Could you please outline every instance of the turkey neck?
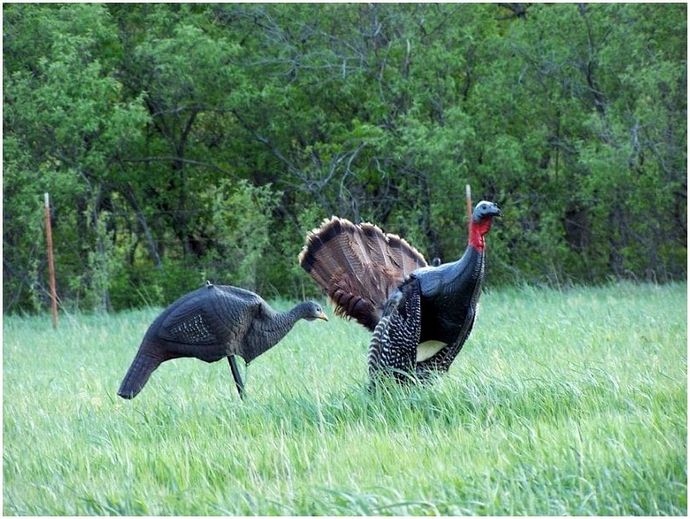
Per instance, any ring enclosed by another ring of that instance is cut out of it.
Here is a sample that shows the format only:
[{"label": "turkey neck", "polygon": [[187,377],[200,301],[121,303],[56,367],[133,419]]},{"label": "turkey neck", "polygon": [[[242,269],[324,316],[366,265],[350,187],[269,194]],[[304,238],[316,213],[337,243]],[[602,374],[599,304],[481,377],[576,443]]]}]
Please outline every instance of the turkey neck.
[{"label": "turkey neck", "polygon": [[248,363],[274,346],[289,332],[297,321],[303,317],[303,311],[300,304],[285,312],[275,312],[266,316],[262,319],[255,321],[253,326],[256,339],[252,347],[245,360]]},{"label": "turkey neck", "polygon": [[477,222],[472,219],[468,240],[468,244],[480,253],[483,253],[485,246],[485,241],[484,237],[490,230],[492,222],[492,218],[486,218]]}]

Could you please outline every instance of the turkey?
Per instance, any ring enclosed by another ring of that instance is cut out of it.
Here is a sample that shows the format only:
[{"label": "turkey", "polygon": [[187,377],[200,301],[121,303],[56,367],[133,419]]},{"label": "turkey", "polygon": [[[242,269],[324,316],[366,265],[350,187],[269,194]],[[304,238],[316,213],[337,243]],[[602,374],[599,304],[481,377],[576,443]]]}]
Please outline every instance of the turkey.
[{"label": "turkey", "polygon": [[500,209],[493,202],[481,201],[474,208],[471,219],[468,245],[462,257],[456,261],[429,267],[423,256],[412,246],[396,235],[383,233],[378,227],[368,223],[355,225],[347,220],[335,217],[324,221],[321,227],[308,234],[305,246],[299,256],[299,263],[326,292],[334,304],[336,314],[352,318],[373,332],[368,355],[369,374],[373,380],[382,374],[392,375],[396,380],[426,379],[431,373],[442,373],[447,371],[471,332],[484,273],[485,253],[485,236],[490,230],[494,217],[502,215]]},{"label": "turkey", "polygon": [[248,363],[277,344],[292,328],[298,320],[328,319],[317,302],[305,301],[284,313],[275,312],[258,294],[232,286],[214,285],[207,282],[207,286],[186,294],[174,302],[159,315],[147,330],[137,353],[118,391],[118,395],[126,399],[134,398],[143,388],[153,371],[164,361],[182,357],[193,357],[211,363],[227,356],[238,391],[243,398],[243,385],[234,356],[240,356]]}]

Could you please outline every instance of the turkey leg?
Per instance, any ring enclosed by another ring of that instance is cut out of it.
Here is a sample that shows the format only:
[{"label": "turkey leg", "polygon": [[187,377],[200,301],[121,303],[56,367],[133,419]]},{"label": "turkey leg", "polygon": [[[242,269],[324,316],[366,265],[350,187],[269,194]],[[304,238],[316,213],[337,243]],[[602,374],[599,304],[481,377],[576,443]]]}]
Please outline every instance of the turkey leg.
[{"label": "turkey leg", "polygon": [[235,383],[238,393],[241,399],[244,399],[244,382],[242,381],[240,373],[237,364],[235,355],[231,355],[227,357]]}]

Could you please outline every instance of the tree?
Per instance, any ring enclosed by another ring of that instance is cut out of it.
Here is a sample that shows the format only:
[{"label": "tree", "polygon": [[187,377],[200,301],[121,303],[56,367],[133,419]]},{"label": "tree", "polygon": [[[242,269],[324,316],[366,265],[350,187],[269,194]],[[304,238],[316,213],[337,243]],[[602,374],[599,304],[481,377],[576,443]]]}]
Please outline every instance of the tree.
[{"label": "tree", "polygon": [[333,213],[357,221],[369,220],[410,239],[426,256],[457,257],[465,247],[464,184],[470,182],[475,198],[498,201],[507,216],[493,229],[490,282],[598,282],[613,277],[676,279],[686,277],[686,30],[684,7],[670,4],[227,4],[49,5],[15,4],[6,7],[4,20],[5,100],[5,255],[3,259],[6,309],[40,308],[43,299],[40,200],[44,190],[53,195],[58,282],[64,300],[86,308],[120,308],[140,304],[164,304],[210,277],[272,295],[301,296],[316,289],[295,263],[306,232]]},{"label": "tree", "polygon": [[[98,5],[59,6],[12,5],[6,11],[5,54],[5,143],[9,148],[5,157],[4,182],[5,194],[12,202],[5,207],[4,264],[12,277],[10,287],[11,301],[22,301],[29,297],[28,288],[42,285],[37,271],[39,250],[36,246],[40,197],[43,191],[50,192],[55,203],[55,249],[61,260],[57,266],[58,278],[74,289],[76,298],[86,295],[82,287],[101,288],[95,296],[100,307],[108,305],[107,282],[97,282],[93,271],[85,270],[82,259],[90,252],[102,255],[107,251],[108,230],[99,225],[101,212],[112,209],[112,171],[109,166],[116,156],[125,152],[139,137],[147,116],[138,101],[121,99],[121,87],[113,69],[117,52],[117,40],[112,38],[113,28],[106,7]],[[34,266],[30,272],[18,273],[22,263]]]}]

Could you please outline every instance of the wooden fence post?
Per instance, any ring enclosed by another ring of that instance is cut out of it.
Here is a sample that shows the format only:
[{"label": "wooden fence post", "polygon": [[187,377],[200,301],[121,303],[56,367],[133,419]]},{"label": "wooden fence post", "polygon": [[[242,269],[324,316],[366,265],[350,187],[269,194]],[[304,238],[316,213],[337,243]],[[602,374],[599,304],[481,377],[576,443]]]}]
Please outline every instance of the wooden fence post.
[{"label": "wooden fence post", "polygon": [[57,299],[55,274],[53,250],[50,210],[49,194],[45,192],[45,215],[46,237],[47,252],[49,275],[51,301],[52,323],[54,329],[57,329],[58,322]]},{"label": "wooden fence post", "polygon": [[469,184],[466,184],[466,188],[465,192],[466,196],[466,203],[468,219],[468,233],[470,232],[472,223],[472,211],[471,188]]}]

